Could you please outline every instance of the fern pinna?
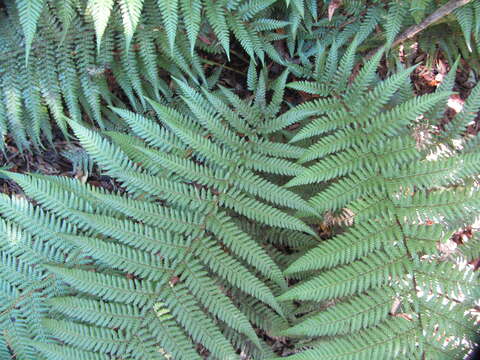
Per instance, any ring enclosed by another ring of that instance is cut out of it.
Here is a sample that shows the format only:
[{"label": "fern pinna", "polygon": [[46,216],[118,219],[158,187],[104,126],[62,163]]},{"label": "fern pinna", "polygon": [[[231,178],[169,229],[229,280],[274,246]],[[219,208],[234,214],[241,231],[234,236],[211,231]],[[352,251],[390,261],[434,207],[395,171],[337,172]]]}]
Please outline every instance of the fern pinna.
[{"label": "fern pinna", "polygon": [[453,84],[457,62],[436,93],[413,97],[409,88],[409,77],[413,68],[402,70],[384,80],[378,80],[375,72],[381,57],[381,52],[365,64],[355,78],[347,81],[353,65],[355,41],[341,60],[333,82],[302,81],[288,84],[293,88],[322,96],[290,110],[282,116],[293,121],[309,118],[290,143],[311,142],[298,161],[308,167],[286,184],[290,188],[320,183],[324,187],[309,200],[320,220],[344,212],[350,217],[331,239],[323,241],[288,266],[285,275],[301,281],[278,298],[282,301],[303,301],[306,305],[299,308],[296,324],[281,334],[314,340],[303,345],[310,348],[292,356],[291,360],[354,359],[459,359],[477,342],[473,319],[469,314],[478,293],[478,281],[461,250],[447,251],[451,233],[477,216],[480,205],[478,182],[480,167],[479,137],[463,136],[466,128],[480,108],[480,85],[474,88],[462,111],[441,131],[433,132],[432,127],[441,115]]},{"label": "fern pinna", "polygon": [[[106,191],[68,178],[8,173],[38,205],[34,206],[24,198],[1,195],[2,237],[0,242],[2,295],[0,350],[2,354],[15,353],[17,359],[202,359],[199,351],[219,359],[238,359],[237,349],[254,358],[272,357],[273,353],[256,334],[254,327],[268,331],[285,327],[284,308],[275,298],[286,286],[281,270],[255,235],[261,225],[293,233],[298,231],[311,232],[309,227],[292,215],[292,211],[309,211],[310,206],[296,194],[262,177],[259,173],[276,174],[278,178],[300,174],[302,167],[291,161],[302,153],[297,146],[269,141],[269,132],[259,130],[256,125],[269,124],[279,110],[286,78],[286,72],[272,84],[274,95],[268,105],[265,96],[268,85],[264,78],[258,81],[258,91],[253,102],[242,100],[228,90],[217,93],[199,93],[182,82],[178,83],[184,102],[182,112],[149,99],[161,123],[121,108],[112,109],[128,123],[133,135],[109,131],[107,138],[75,122],[70,123],[82,145],[105,172],[119,181],[126,193]],[[258,227],[249,231],[249,222],[255,223]]]}]

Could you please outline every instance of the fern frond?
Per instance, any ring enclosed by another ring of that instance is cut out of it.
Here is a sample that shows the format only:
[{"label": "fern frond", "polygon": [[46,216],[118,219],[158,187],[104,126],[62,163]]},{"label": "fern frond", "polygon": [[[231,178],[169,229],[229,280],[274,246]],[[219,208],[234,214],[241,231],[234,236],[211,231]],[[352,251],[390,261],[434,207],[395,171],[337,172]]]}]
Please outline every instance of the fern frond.
[{"label": "fern frond", "polygon": [[74,357],[80,360],[105,360],[109,359],[109,355],[101,354],[89,351],[85,351],[69,346],[63,345],[63,346],[52,344],[47,344],[38,342],[36,343],[32,343],[33,347],[48,358],[48,359],[61,360]]},{"label": "fern frond", "polygon": [[226,15],[225,10],[222,6],[222,1],[218,1],[214,2],[211,0],[205,0],[205,8],[206,16],[210,24],[211,25],[218,40],[228,56],[229,56],[229,52],[230,44],[228,28],[226,21]]},{"label": "fern frond", "polygon": [[104,353],[121,354],[127,354],[127,340],[124,335],[107,328],[94,328],[82,324],[50,319],[50,320],[43,320],[43,326],[47,329],[56,337],[68,344],[89,351]]},{"label": "fern frond", "polygon": [[[281,318],[272,314],[285,312],[273,295],[286,286],[279,265],[255,235],[245,230],[241,224],[251,219],[262,224],[313,234],[313,230],[293,215],[272,205],[277,203],[293,209],[309,210],[307,203],[299,196],[264,177],[263,172],[277,173],[275,166],[285,167],[280,173],[297,173],[301,167],[287,159],[298,157],[300,149],[295,146],[278,143],[253,132],[248,142],[235,126],[243,116],[227,116],[227,109],[241,106],[246,116],[263,113],[256,105],[235,97],[233,104],[221,97],[204,95],[179,81],[183,101],[189,105],[190,111],[183,111],[149,100],[162,123],[145,116],[117,107],[111,108],[139,137],[113,132],[107,132],[112,141],[70,119],[70,125],[88,153],[106,173],[118,179],[125,186],[126,194],[111,192],[65,178],[10,174],[28,196],[36,201],[36,207],[23,200],[0,197],[0,212],[15,223],[14,217],[23,221],[19,226],[28,238],[38,238],[55,251],[54,262],[46,253],[42,259],[45,272],[54,276],[66,291],[46,300],[47,310],[40,327],[50,336],[78,349],[81,355],[108,353],[129,357],[134,352],[146,358],[162,358],[155,349],[161,348],[181,359],[198,359],[195,344],[200,343],[218,358],[235,358],[240,339],[246,339],[252,354],[265,352],[251,324],[253,320],[263,326],[270,326],[266,320],[257,320],[266,313],[280,323]],[[286,78],[285,74],[273,85],[275,96],[274,107],[279,108]],[[251,299],[250,314],[244,314],[241,305],[244,299]],[[44,351],[57,357],[58,349],[53,347]],[[278,150],[285,150],[285,154],[277,157]],[[36,252],[26,243],[22,247]],[[119,328],[112,334],[111,327]],[[229,296],[236,294],[238,301]]]},{"label": "fern frond", "polygon": [[96,33],[97,51],[100,49],[100,45],[107,26],[108,21],[114,4],[114,0],[89,0],[87,6],[93,19],[94,24]]},{"label": "fern frond", "polygon": [[[304,316],[299,323],[284,333],[297,336],[319,336],[310,349],[291,357],[301,359],[344,357],[353,359],[402,357],[409,358],[420,352],[422,358],[433,358],[442,352],[463,352],[475,342],[470,327],[450,324],[442,316],[444,300],[462,296],[471,299],[477,282],[468,266],[463,268],[443,256],[440,250],[453,231],[452,224],[478,212],[478,189],[471,185],[478,172],[478,152],[452,151],[433,157],[426,144],[419,143],[412,131],[423,115],[435,111],[434,107],[447,99],[448,94],[440,92],[395,103],[393,97],[412,70],[402,71],[372,88],[368,88],[372,74],[370,69],[339,96],[352,100],[330,113],[328,100],[313,100],[310,105],[300,105],[296,116],[317,116],[293,140],[311,138],[314,143],[298,161],[310,164],[306,170],[289,182],[287,186],[318,183],[326,183],[309,201],[320,213],[349,210],[352,226],[344,226],[340,233],[314,247],[290,263],[285,273],[303,280],[277,298],[283,301],[294,300],[335,303],[323,310]],[[411,329],[408,343],[398,343],[390,337],[395,330],[383,327],[398,322],[394,328],[402,329],[401,321]],[[343,352],[344,348],[352,349],[356,343],[346,344],[360,332],[366,346],[353,352]],[[429,336],[440,326],[444,332],[440,337]],[[442,336],[452,337],[453,343],[445,345]],[[476,94],[474,90],[470,102],[475,110]],[[427,297],[432,308],[420,306]],[[380,337],[386,342],[375,343]],[[358,98],[353,107],[349,104]]]},{"label": "fern frond", "polygon": [[298,324],[284,331],[283,334],[287,336],[307,336],[311,337],[324,336],[335,336],[352,333],[377,325],[387,319],[395,297],[395,293],[389,289],[383,289],[369,291],[359,296],[350,297],[346,300],[333,305],[329,307],[324,311],[308,317]]},{"label": "fern frond", "polygon": [[143,5],[143,0],[120,0],[119,2],[125,34],[126,45],[126,49],[129,49],[134,33],[139,21]]},{"label": "fern frond", "polygon": [[200,29],[202,4],[201,0],[180,0],[180,6],[190,45],[191,51],[193,51],[198,34]]},{"label": "fern frond", "polygon": [[334,357],[347,359],[364,360],[377,357],[382,358],[399,358],[406,354],[412,354],[416,349],[415,339],[418,331],[414,324],[402,318],[388,321],[381,325],[375,330],[367,330],[359,331],[352,335],[336,338],[328,342],[321,342],[314,348],[291,356],[291,360],[326,360]]},{"label": "fern frond", "polygon": [[52,308],[53,311],[58,312],[66,316],[74,318],[77,320],[109,328],[132,329],[139,325],[142,319],[142,316],[138,308],[120,303],[107,302],[86,298],[57,297],[49,300],[48,303]]},{"label": "fern frond", "polygon": [[160,10],[162,17],[166,33],[169,40],[170,47],[173,48],[175,42],[175,38],[177,30],[178,18],[178,0],[157,0],[157,4]]},{"label": "fern frond", "polygon": [[26,58],[27,63],[28,61],[30,52],[34,36],[37,28],[37,24],[46,0],[16,0],[16,5],[18,9],[20,20],[23,30],[25,36]]}]

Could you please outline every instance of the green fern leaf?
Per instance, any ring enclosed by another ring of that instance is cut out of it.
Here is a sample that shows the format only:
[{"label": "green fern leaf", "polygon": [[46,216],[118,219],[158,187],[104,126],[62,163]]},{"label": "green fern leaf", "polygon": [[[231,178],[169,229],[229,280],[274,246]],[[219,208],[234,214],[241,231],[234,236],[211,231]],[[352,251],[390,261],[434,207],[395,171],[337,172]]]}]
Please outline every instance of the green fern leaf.
[{"label": "green fern leaf", "polygon": [[80,360],[108,360],[109,356],[105,354],[101,354],[93,352],[87,351],[83,351],[73,347],[63,345],[63,346],[52,344],[47,344],[39,342],[35,342],[31,345],[43,354],[49,359],[56,360],[63,360],[69,358],[74,358]]},{"label": "green fern leaf", "polygon": [[28,62],[30,52],[34,36],[37,28],[37,24],[44,6],[45,0],[16,0],[16,3],[21,23],[25,37],[26,61]]},{"label": "green fern leaf", "polygon": [[201,19],[202,4],[201,0],[180,0],[180,6],[183,19],[187,34],[190,44],[190,48],[192,52],[194,48],[198,35],[200,29]]},{"label": "green fern leaf", "polygon": [[205,0],[206,16],[210,24],[211,25],[218,40],[224,49],[229,58],[229,54],[230,44],[228,27],[226,21],[226,14],[222,1]]},{"label": "green fern leaf", "polygon": [[87,6],[90,12],[93,19],[96,33],[97,51],[101,50],[100,49],[100,45],[108,23],[113,6],[114,0],[89,0]]},{"label": "green fern leaf", "polygon": [[[170,48],[173,49],[174,44],[177,30],[178,16],[178,0],[157,0],[157,4],[160,10],[162,17],[166,33],[169,40]],[[195,11],[194,9],[191,10]]]},{"label": "green fern leaf", "polygon": [[144,0],[120,0],[120,7],[121,11],[125,34],[126,44],[126,49],[129,49],[134,33],[139,21],[143,5]]},{"label": "green fern leaf", "polygon": [[470,52],[472,51],[471,41],[473,28],[474,24],[474,19],[473,8],[467,4],[467,5],[456,9],[455,14],[462,30],[465,40],[466,45]]}]

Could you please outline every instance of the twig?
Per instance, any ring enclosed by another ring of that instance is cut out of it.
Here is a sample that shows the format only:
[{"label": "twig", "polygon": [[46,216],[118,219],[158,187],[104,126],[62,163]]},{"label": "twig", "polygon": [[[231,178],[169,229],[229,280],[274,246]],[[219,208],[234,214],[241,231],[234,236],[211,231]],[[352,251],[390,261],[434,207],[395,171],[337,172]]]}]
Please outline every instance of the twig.
[{"label": "twig", "polygon": [[405,31],[396,38],[392,45],[392,48],[397,46],[407,40],[413,37],[435,22],[448,15],[456,9],[471,2],[473,0],[450,0],[449,2],[435,11],[421,22],[420,24],[414,25],[405,30]]},{"label": "twig", "polygon": [[[449,2],[435,11],[421,22],[420,24],[414,25],[405,30],[402,34],[398,35],[390,47],[393,48],[399,45],[405,41],[413,37],[425,29],[429,26],[438,21],[444,17],[448,15],[456,9],[471,2],[473,0],[450,0]],[[368,60],[374,56],[380,49],[378,48],[367,53],[364,60]]]},{"label": "twig", "polygon": [[250,60],[247,59],[239,53],[231,49],[228,49],[230,50],[228,51],[236,56],[241,60],[247,63],[250,63]]},{"label": "twig", "polygon": [[204,63],[211,65],[218,66],[233,72],[243,75],[245,75],[245,73],[243,72],[228,66],[214,61],[202,58],[200,60]]}]

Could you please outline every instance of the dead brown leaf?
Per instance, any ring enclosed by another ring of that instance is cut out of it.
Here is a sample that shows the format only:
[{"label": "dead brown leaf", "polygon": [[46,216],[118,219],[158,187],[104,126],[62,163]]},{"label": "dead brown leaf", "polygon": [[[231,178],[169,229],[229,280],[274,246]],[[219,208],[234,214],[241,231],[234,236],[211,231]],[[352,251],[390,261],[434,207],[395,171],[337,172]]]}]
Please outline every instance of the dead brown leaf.
[{"label": "dead brown leaf", "polygon": [[342,0],[332,0],[329,5],[328,8],[328,18],[330,22],[336,10],[337,9],[341,6],[342,2]]}]

